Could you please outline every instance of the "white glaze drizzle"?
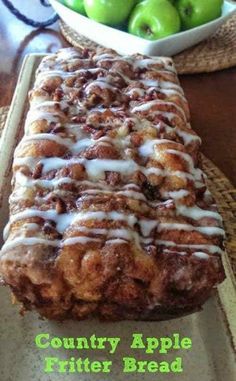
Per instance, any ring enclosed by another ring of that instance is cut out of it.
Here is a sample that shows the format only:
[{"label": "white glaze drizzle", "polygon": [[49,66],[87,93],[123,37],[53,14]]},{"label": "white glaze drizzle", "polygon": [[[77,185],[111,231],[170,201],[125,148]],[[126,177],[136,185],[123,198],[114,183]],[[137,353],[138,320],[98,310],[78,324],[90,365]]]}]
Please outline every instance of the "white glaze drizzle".
[{"label": "white glaze drizzle", "polygon": [[[37,217],[55,221],[57,230],[62,233],[71,225],[79,231],[89,234],[105,235],[109,243],[124,243],[132,239],[138,244],[151,244],[154,239],[149,237],[153,231],[172,230],[196,231],[210,236],[215,235],[223,235],[223,231],[220,227],[202,226],[194,226],[182,223],[158,223],[158,221],[143,218],[139,219],[134,215],[127,215],[117,211],[105,212],[99,211],[66,213],[58,215],[55,210],[42,211],[29,209],[12,216],[5,231],[7,236],[11,224],[24,218]],[[141,171],[147,176],[153,174],[160,176],[175,176],[192,180],[196,183],[202,184],[202,171],[194,167],[191,155],[173,148],[164,151],[179,156],[188,164],[188,172],[163,170],[155,167],[147,168],[141,166],[132,160],[120,160],[98,159],[88,160],[81,158],[64,159],[55,157],[47,158],[15,158],[14,166],[27,166],[33,171],[38,162],[44,165],[41,173],[45,174],[51,170],[57,170],[69,165],[82,164],[85,168],[89,179],[96,182],[96,189],[88,189],[81,193],[88,195],[96,195],[100,193],[109,193],[106,186],[101,184],[97,180],[103,179],[106,171],[114,171],[126,176],[132,175],[136,171]],[[72,154],[76,154],[95,144],[107,145],[112,144],[121,147],[127,147],[130,143],[129,139],[123,140],[105,137],[95,140],[89,138],[79,129],[78,125],[66,124],[66,130],[71,132],[73,137],[68,136],[65,138],[58,135],[43,133],[34,135],[25,135],[21,143],[39,140],[51,140],[68,148]],[[96,60],[126,61],[135,69],[152,68],[155,72],[172,76],[176,72],[170,60],[163,58],[151,58],[137,59],[117,57],[110,54],[101,54],[92,58]],[[69,107],[67,101],[55,102],[42,97],[41,101],[32,105],[26,121],[26,134],[28,133],[28,126],[34,121],[44,119],[49,122],[59,122],[58,107],[62,111]],[[178,202],[189,195],[189,191],[181,189],[175,191],[163,192],[162,196],[175,200],[176,214],[195,220],[203,218],[213,218],[221,223],[221,218],[217,212],[202,209],[197,206],[187,207]],[[94,184],[86,180],[76,181],[70,178],[56,178],[49,180],[31,179],[19,171],[15,175],[16,184],[24,187],[23,196],[27,198],[25,195],[27,188],[41,186],[47,188],[55,188],[64,184]],[[165,105],[174,108],[175,112],[156,110],[153,114],[163,114],[167,119],[180,118],[176,111],[180,113],[186,123],[186,116],[182,108],[172,101],[165,101],[158,99],[140,104],[132,108],[131,113],[147,111],[154,105]],[[156,88],[168,96],[177,95],[185,102],[182,89],[176,84],[166,80],[144,79],[140,81],[146,88],[147,93]],[[38,74],[36,86],[40,86],[46,78],[58,76],[64,79],[88,71],[95,73],[102,69],[94,68],[88,68],[69,73],[59,69],[44,71]],[[53,241],[35,237],[21,237],[5,243],[4,251],[9,250],[19,244],[31,245],[40,244],[59,246],[61,242],[57,240]],[[76,222],[91,220],[89,219],[119,221],[128,226],[127,228],[107,229],[97,229],[76,225]],[[168,247],[172,246],[180,248],[205,250],[211,253],[218,253],[222,251],[216,245],[193,245],[177,244],[171,241],[155,240],[155,244]],[[115,194],[138,200],[147,201],[136,184],[126,184],[127,189],[118,190]],[[145,157],[152,156],[155,146],[164,143],[179,144],[169,140],[158,139],[145,142],[139,149],[140,155]],[[89,82],[85,88],[85,93],[93,92],[94,86],[118,92],[117,88],[111,84],[107,78],[101,77]],[[62,243],[63,246],[76,243],[85,244],[89,242],[100,242],[100,238],[84,236],[66,238]],[[195,134],[175,127],[176,134],[182,138],[185,146],[201,139]],[[78,105],[70,106],[69,115],[75,115],[84,108],[79,102]],[[23,226],[25,230],[32,230],[40,228],[36,223],[25,223]],[[72,57],[74,53],[66,53],[62,52],[58,54],[59,60],[65,60]],[[207,254],[202,251],[196,251],[192,254],[199,258],[208,258]],[[122,72],[117,71],[128,84],[134,82]],[[128,92],[138,91],[141,97],[146,93],[140,88],[134,88]],[[138,234],[134,229],[135,224],[139,224],[142,235]],[[19,199],[20,195],[12,195],[12,201]],[[172,128],[165,126],[166,130],[171,132]],[[165,70],[159,70],[160,63]],[[139,119],[135,118],[135,124],[139,123]],[[99,107],[95,111],[103,112]],[[114,107],[113,113],[119,110]],[[79,59],[75,53],[75,59]],[[52,108],[49,113],[48,108]]]},{"label": "white glaze drizzle", "polygon": [[194,256],[198,258],[206,260],[209,259],[209,255],[207,253],[201,252],[194,252],[193,255]]},{"label": "white glaze drizzle", "polygon": [[218,227],[204,226],[194,226],[189,224],[175,223],[164,223],[160,222],[158,225],[158,230],[159,232],[165,230],[175,230],[192,231],[196,231],[203,234],[211,236],[215,235],[219,235],[223,236],[224,234],[224,230]]},{"label": "white glaze drizzle", "polygon": [[183,206],[185,205],[176,204],[177,214],[187,217],[194,220],[198,220],[202,218],[212,218],[218,220],[220,223],[222,220],[222,218],[218,212],[213,212],[215,211],[201,209],[201,208],[197,206],[189,207]]},{"label": "white glaze drizzle", "polygon": [[[132,110],[133,113],[150,111],[149,110],[153,107],[152,106],[164,105],[163,104],[166,106],[172,106],[180,112],[184,120],[186,121],[186,116],[182,108],[179,107],[179,106],[172,102],[170,102],[163,100],[157,99],[159,100],[154,100],[143,103],[141,105],[135,106]],[[160,112],[164,114],[164,112],[162,111]],[[174,115],[176,115],[175,113]]]},{"label": "white glaze drizzle", "polygon": [[79,244],[83,244],[81,245],[87,244],[92,242],[96,243],[100,243],[101,241],[101,240],[97,238],[81,236],[76,236],[78,237],[74,237],[68,238],[61,242],[63,248],[63,246],[66,246],[74,245]]},{"label": "white glaze drizzle", "polygon": [[204,250],[212,254],[217,254],[215,253],[222,254],[223,254],[223,252],[220,248],[219,246],[208,244],[181,244],[170,241],[164,240],[157,240],[154,242],[158,245],[161,245],[169,247],[183,248],[191,250]]},{"label": "white glaze drizzle", "polygon": [[59,240],[50,240],[44,239],[37,237],[19,237],[6,242],[3,246],[1,250],[1,254],[2,258],[6,253],[7,255],[7,259],[11,259],[14,260],[15,256],[10,256],[8,255],[8,251],[13,250],[18,246],[22,245],[25,246],[31,246],[39,244],[40,245],[50,246],[57,247],[59,246],[60,242]]},{"label": "white glaze drizzle", "polygon": [[55,222],[57,231],[62,234],[71,225],[79,221],[95,219],[99,221],[106,220],[117,221],[121,221],[125,222],[129,226],[134,227],[135,223],[138,221],[135,215],[129,214],[129,215],[115,211],[108,212],[98,211],[76,212],[58,214],[54,209],[43,211],[36,209],[30,208],[12,215],[9,221],[4,230],[4,239],[6,240],[9,233],[10,227],[12,224],[23,219],[38,217],[47,220],[51,220]]},{"label": "white glaze drizzle", "polygon": [[181,146],[180,144],[166,139],[155,139],[151,140],[148,140],[143,144],[139,147],[139,151],[140,155],[145,156],[143,157],[152,156],[154,152],[154,146],[158,145],[167,144],[173,144]]}]

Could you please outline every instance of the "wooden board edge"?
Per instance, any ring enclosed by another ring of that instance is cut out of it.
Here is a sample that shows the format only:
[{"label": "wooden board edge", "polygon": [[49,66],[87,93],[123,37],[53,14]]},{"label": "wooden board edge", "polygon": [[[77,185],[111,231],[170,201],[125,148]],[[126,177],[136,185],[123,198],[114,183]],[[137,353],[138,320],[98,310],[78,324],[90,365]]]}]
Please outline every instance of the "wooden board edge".
[{"label": "wooden board edge", "polygon": [[19,75],[15,90],[10,107],[6,121],[6,124],[2,134],[0,148],[0,160],[1,164],[0,169],[0,203],[1,205],[5,181],[11,170],[11,167],[14,149],[17,142],[18,134],[28,94],[30,83],[35,67],[35,63],[38,58],[45,56],[41,54],[30,54],[25,56]]}]

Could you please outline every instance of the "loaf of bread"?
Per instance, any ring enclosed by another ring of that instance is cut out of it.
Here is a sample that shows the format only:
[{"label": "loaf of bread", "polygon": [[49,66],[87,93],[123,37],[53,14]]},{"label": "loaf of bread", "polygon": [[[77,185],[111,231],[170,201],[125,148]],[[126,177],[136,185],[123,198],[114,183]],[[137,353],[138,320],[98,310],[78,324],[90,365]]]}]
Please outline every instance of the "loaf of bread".
[{"label": "loaf of bread", "polygon": [[221,219],[213,199],[206,186],[205,176],[201,169],[199,149],[201,141],[189,125],[189,108],[179,82],[171,59],[160,57],[153,58],[137,55],[124,57],[111,50],[77,50],[70,48],[44,58],[37,71],[35,84],[29,95],[30,106],[25,123],[25,134],[15,151],[13,167],[12,193],[10,197],[10,218],[4,232],[5,242],[0,255],[0,270],[5,282],[25,309],[36,309],[41,315],[50,319],[83,319],[93,315],[108,320],[125,319],[158,320],[179,316],[198,310],[209,297],[212,291],[225,278],[221,259],[224,235]]}]

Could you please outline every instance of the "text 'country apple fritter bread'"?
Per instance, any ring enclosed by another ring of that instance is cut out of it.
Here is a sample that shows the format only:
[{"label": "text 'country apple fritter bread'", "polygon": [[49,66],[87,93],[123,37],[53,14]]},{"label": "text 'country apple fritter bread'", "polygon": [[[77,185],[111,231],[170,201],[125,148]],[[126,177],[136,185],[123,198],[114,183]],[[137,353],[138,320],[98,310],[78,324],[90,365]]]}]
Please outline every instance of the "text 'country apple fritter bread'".
[{"label": "text 'country apple fritter bread'", "polygon": [[113,51],[100,49],[96,51],[80,50],[69,48],[44,58],[37,71],[36,82],[29,96],[30,106],[25,125],[25,134],[15,151],[13,167],[13,189],[10,199],[10,219],[5,231],[5,241],[0,258],[0,267],[3,278],[26,309],[35,308],[43,316],[53,319],[73,318],[78,319],[95,316],[107,319],[161,319],[184,314],[199,309],[209,296],[212,289],[225,278],[221,258],[224,234],[221,218],[205,183],[205,176],[199,166],[199,153],[200,139],[190,127],[188,105],[181,88],[171,58],[152,58],[139,55],[124,57],[118,55]]}]

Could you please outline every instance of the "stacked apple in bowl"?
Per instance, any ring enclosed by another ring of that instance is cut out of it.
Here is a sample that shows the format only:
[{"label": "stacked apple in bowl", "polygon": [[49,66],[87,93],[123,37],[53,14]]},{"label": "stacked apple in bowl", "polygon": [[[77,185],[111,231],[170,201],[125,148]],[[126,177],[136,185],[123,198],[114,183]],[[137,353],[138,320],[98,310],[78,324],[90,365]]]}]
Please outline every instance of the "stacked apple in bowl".
[{"label": "stacked apple in bowl", "polygon": [[124,30],[131,34],[150,40],[155,40],[189,29],[205,24],[221,16],[222,10],[223,0],[59,0],[65,5],[75,11],[91,19],[100,23]]}]

